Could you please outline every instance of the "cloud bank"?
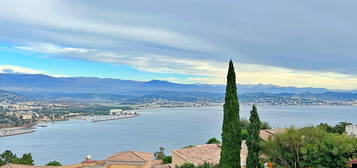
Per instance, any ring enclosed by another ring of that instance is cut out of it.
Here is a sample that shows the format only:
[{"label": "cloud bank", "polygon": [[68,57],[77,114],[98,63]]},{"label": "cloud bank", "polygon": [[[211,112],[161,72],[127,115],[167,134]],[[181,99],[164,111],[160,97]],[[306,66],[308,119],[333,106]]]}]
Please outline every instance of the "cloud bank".
[{"label": "cloud bank", "polygon": [[198,75],[187,80],[187,82],[224,83],[226,67],[226,62],[231,58],[238,63],[239,79],[241,83],[258,84],[274,84],[286,86],[305,86],[348,89],[356,89],[357,83],[357,66],[355,66],[357,49],[357,35],[356,31],[357,25],[354,21],[357,16],[355,9],[357,2],[352,0],[341,1],[327,0],[308,1],[278,0],[273,2],[267,1],[213,1],[209,0],[187,1],[169,1],[155,0],[135,2],[127,0],[110,0],[103,2],[88,0],[71,1],[67,0],[27,1],[14,0],[3,2],[0,8],[0,26],[2,30],[0,40],[10,42],[15,45],[17,49],[48,54],[49,59],[53,57],[58,57],[116,64],[128,65],[143,71],[159,73],[172,73]]}]

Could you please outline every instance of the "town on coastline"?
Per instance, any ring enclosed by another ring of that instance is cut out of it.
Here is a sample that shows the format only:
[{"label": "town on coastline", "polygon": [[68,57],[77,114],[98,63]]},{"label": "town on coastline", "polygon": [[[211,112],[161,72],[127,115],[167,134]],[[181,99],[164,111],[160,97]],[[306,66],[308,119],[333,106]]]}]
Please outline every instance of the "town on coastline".
[{"label": "town on coastline", "polygon": [[[351,123],[341,122],[333,127],[324,122],[318,125],[299,128],[270,129],[270,125],[260,121],[256,105],[252,105],[249,121],[240,120],[240,109],[238,99],[235,73],[232,60],[229,62],[225,99],[223,107],[223,119],[221,139],[212,138],[203,145],[190,145],[180,149],[172,150],[171,156],[166,156],[163,152],[164,148],[160,147],[160,151],[153,153],[133,151],[118,152],[103,160],[95,160],[89,155],[79,164],[62,166],[58,161],[49,162],[46,166],[55,166],[59,168],[181,168],[216,168],[220,167],[227,168],[233,167],[240,168],[256,168],[265,167],[272,168],[274,164],[280,167],[293,167],[297,168],[304,167],[357,167],[357,127]],[[3,136],[15,135],[32,132],[21,132],[18,128],[28,128],[43,122],[52,122],[60,120],[77,119],[82,119],[96,122],[128,118],[139,116],[137,111],[148,108],[195,106],[214,105],[206,102],[200,103],[185,103],[168,101],[160,99],[149,103],[128,105],[118,104],[69,104],[36,102],[26,102],[16,103],[4,101],[1,105],[2,114],[1,127],[6,128]],[[43,168],[43,166],[35,166],[30,152],[19,158],[7,149],[0,157],[1,168]]]},{"label": "town on coastline", "polygon": [[198,102],[180,102],[157,99],[157,100],[148,103],[132,104],[127,105],[117,104],[111,104],[103,103],[99,104],[77,103],[58,103],[39,101],[0,101],[0,137],[26,134],[35,132],[35,127],[46,127],[45,123],[75,119],[80,120],[87,120],[93,122],[97,122],[130,118],[140,116],[139,111],[147,109],[159,108],[182,107],[209,106],[220,105],[220,103]]}]

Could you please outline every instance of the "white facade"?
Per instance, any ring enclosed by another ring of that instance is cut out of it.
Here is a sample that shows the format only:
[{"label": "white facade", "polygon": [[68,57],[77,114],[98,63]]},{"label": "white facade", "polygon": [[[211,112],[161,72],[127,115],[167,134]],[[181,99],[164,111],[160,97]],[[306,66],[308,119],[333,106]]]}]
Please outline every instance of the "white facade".
[{"label": "white facade", "polygon": [[353,125],[347,125],[346,128],[346,132],[348,136],[355,137],[357,138],[357,126]]}]

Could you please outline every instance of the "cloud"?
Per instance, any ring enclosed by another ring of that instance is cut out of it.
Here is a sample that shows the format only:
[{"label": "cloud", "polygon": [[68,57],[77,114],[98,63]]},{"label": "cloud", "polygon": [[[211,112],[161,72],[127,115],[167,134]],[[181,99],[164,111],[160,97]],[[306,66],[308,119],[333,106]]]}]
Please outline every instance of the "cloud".
[{"label": "cloud", "polygon": [[46,71],[39,70],[28,68],[23,67],[19,66],[9,65],[0,65],[0,73],[11,74],[43,74],[52,76],[57,77],[66,77],[66,75],[58,74],[53,74],[45,72]]},{"label": "cloud", "polygon": [[34,74],[44,74],[44,72],[39,70],[36,70],[28,68],[21,67],[17,66],[7,65],[0,65],[0,73],[17,73]]},{"label": "cloud", "polygon": [[[49,44],[41,44],[37,46],[20,46],[15,48],[43,53],[56,54],[51,57],[64,57],[72,59],[79,59],[114,64],[121,64],[128,65],[143,71],[159,73],[171,73],[189,75],[195,75],[185,80],[173,77],[166,77],[161,79],[184,83],[197,83],[220,84],[225,84],[226,80],[225,77],[227,69],[227,62],[216,61],[208,60],[188,59],[159,55],[146,55],[142,56],[128,55],[117,53],[98,50],[82,48],[71,48]],[[250,64],[235,62],[238,81],[242,84],[272,84],[282,86],[289,86],[304,87],[308,86],[313,87],[321,87],[331,89],[357,89],[357,76],[333,72],[308,71],[304,70],[297,70],[272,66],[255,64]]]},{"label": "cloud", "polygon": [[184,1],[165,1],[155,0],[136,2],[124,0],[108,0],[104,2],[93,1],[49,0],[45,1],[39,0],[27,1],[14,0],[3,2],[0,8],[0,26],[2,30],[0,41],[7,41],[17,45],[18,49],[46,53],[51,57],[64,57],[70,59],[78,59],[115,64],[125,64],[147,72],[189,74],[197,75],[186,82],[223,83],[227,59],[232,58],[239,62],[240,80],[245,83],[257,83],[302,86],[309,86],[337,88],[350,88],[354,85],[357,72],[356,61],[357,25],[355,8],[357,1],[352,0],[338,1],[330,0],[302,1],[286,0],[278,0],[273,3],[269,1],[233,1],[221,2],[210,0]]}]

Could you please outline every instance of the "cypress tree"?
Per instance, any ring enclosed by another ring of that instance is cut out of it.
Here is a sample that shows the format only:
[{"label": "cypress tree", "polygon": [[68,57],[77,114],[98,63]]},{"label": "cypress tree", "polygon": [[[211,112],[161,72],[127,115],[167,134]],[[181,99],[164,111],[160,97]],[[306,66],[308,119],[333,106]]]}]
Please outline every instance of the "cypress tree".
[{"label": "cypress tree", "polygon": [[261,140],[259,134],[260,134],[260,130],[261,124],[258,114],[257,109],[255,105],[253,105],[252,109],[250,112],[250,123],[248,127],[248,136],[247,140],[248,154],[246,163],[247,167],[248,168],[258,168],[260,167],[259,160],[260,150],[261,152],[260,142]]},{"label": "cypress tree", "polygon": [[224,114],[222,129],[222,142],[220,164],[219,162],[221,168],[241,168],[240,152],[241,150],[241,132],[239,114],[239,105],[237,93],[236,82],[236,77],[232,60],[230,60],[227,78],[226,92],[225,95]]}]

